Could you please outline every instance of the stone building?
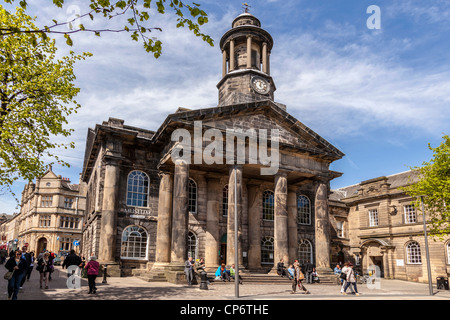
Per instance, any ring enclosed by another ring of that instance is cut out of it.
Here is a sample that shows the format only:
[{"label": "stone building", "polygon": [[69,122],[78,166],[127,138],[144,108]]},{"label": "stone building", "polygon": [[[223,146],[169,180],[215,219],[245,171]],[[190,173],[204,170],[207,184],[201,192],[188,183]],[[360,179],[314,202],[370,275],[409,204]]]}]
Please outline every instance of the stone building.
[{"label": "stone building", "polygon": [[2,239],[4,238],[8,245],[8,250],[14,250],[28,245],[29,251],[39,253],[46,249],[60,255],[67,252],[71,249],[79,249],[72,244],[76,240],[80,241],[85,208],[85,189],[82,184],[71,184],[69,180],[56,175],[51,168],[40,178],[36,178],[36,183],[29,182],[23,189],[20,205],[20,212],[9,220],[2,224]]},{"label": "stone building", "polygon": [[[332,228],[332,262],[337,262],[341,259],[354,261],[361,271],[366,271],[377,265],[380,277],[421,282],[428,282],[428,277],[423,219],[422,211],[415,209],[412,203],[415,199],[406,195],[400,188],[415,182],[418,178],[416,171],[409,171],[389,176],[385,176],[365,181],[355,185],[333,191],[330,197],[330,212]],[[443,241],[432,239],[429,235],[428,240],[432,278],[434,282],[438,277],[450,275],[450,236]]]},{"label": "stone building", "polygon": [[[275,83],[270,74],[270,58],[274,39],[262,28],[259,20],[248,12],[238,16],[220,41],[223,63],[222,77],[217,86],[219,94],[217,106],[198,110],[180,109],[169,115],[156,131],[128,126],[123,120],[111,118],[88,131],[82,180],[87,184],[87,204],[82,244],[84,253],[93,252],[98,255],[100,262],[108,264],[108,272],[113,275],[128,275],[133,273],[133,269],[146,270],[153,274],[162,273],[170,282],[177,282],[183,274],[184,263],[188,256],[204,257],[210,270],[214,270],[222,262],[229,264],[236,263],[245,270],[269,272],[279,260],[313,262],[323,274],[330,271],[330,231],[328,203],[329,181],[342,175],[329,169],[330,163],[343,157],[340,151],[288,113],[286,106],[274,101]],[[235,235],[237,229],[238,256],[236,260]]]}]

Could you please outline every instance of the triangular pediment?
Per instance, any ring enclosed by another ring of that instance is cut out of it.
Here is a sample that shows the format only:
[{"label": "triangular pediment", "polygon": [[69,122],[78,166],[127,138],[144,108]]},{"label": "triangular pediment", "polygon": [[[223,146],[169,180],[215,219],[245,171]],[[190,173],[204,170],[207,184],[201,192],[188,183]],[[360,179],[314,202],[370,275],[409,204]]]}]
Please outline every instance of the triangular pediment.
[{"label": "triangular pediment", "polygon": [[51,170],[53,169],[49,169],[41,178],[42,179],[54,179],[58,178],[56,174]]},{"label": "triangular pediment", "polygon": [[264,129],[270,134],[270,129],[278,129],[280,146],[282,148],[289,148],[315,156],[329,159],[333,161],[342,158],[344,154],[312,130],[271,101],[259,101],[257,102],[206,109],[194,110],[188,110],[170,115],[166,124],[176,128],[176,123],[182,123],[185,125],[188,123],[194,124],[194,121],[201,121],[203,127],[208,129],[213,128],[223,131],[236,129],[245,131],[251,129],[259,130]]}]

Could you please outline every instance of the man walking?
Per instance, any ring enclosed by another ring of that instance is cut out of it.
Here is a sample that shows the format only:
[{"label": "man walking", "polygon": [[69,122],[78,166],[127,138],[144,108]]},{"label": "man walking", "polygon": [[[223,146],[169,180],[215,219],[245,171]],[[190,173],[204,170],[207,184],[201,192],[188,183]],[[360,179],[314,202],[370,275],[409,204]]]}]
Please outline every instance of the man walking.
[{"label": "man walking", "polygon": [[74,268],[70,268],[71,266],[75,266],[78,268],[80,268],[82,264],[82,262],[81,258],[77,255],[76,256],[75,250],[72,249],[68,255],[66,256],[62,265],[63,270],[65,267],[69,270],[67,270],[67,275],[68,277],[72,276],[75,272],[75,270]]},{"label": "man walking", "polygon": [[194,265],[193,258],[191,257],[189,257],[187,261],[185,263],[185,272],[188,284],[190,286],[192,285],[194,278]]}]

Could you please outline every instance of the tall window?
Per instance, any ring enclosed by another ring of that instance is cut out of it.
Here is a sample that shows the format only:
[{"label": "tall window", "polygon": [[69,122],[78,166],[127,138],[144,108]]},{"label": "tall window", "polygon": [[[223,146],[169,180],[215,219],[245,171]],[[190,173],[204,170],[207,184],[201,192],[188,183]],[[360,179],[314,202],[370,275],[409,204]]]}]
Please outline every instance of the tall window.
[{"label": "tall window", "polygon": [[196,235],[192,232],[189,232],[188,235],[188,257],[192,257],[194,260],[198,258],[197,247],[198,247],[197,244],[198,244]]},{"label": "tall window", "polygon": [[60,220],[60,228],[77,229],[78,229],[79,225],[79,218],[71,217],[61,217]]},{"label": "tall window", "polygon": [[314,263],[313,262],[313,258],[312,245],[310,241],[306,239],[302,239],[299,241],[298,250],[298,259],[300,264]]},{"label": "tall window", "polygon": [[128,176],[127,199],[127,206],[144,207],[148,207],[149,178],[147,174],[141,171],[132,171]]},{"label": "tall window", "polygon": [[410,264],[421,264],[422,262],[421,257],[421,253],[420,246],[417,242],[413,241],[407,245],[406,250],[407,258],[407,262]]},{"label": "tall window", "polygon": [[51,221],[51,216],[49,215],[40,215],[39,218],[39,227],[47,228],[50,227]]},{"label": "tall window", "polygon": [[369,226],[372,227],[377,226],[379,225],[378,216],[378,210],[376,209],[372,209],[374,210],[369,210]]},{"label": "tall window", "polygon": [[336,221],[337,235],[338,238],[344,238],[344,221]]},{"label": "tall window", "polygon": [[311,204],[309,198],[303,195],[299,195],[297,199],[297,213],[298,223],[304,225],[311,225]]},{"label": "tall window", "polygon": [[73,249],[73,243],[75,239],[71,238],[60,238],[60,250],[63,251],[71,251],[69,250]]},{"label": "tall window", "polygon": [[228,185],[227,185],[223,188],[222,197],[222,212],[223,216],[227,216],[228,214]]},{"label": "tall window", "polygon": [[189,179],[188,192],[188,211],[191,213],[196,214],[197,212],[197,186],[196,182],[192,179]]},{"label": "tall window", "polygon": [[404,207],[404,219],[405,223],[415,223],[417,222],[417,218],[416,211],[413,205],[407,205],[405,206]]},{"label": "tall window", "polygon": [[122,235],[121,252],[121,258],[138,259],[146,259],[147,255],[148,236],[146,231],[142,228],[138,226],[129,226],[124,230]]},{"label": "tall window", "polygon": [[73,208],[73,200],[74,200],[73,198],[65,197],[64,200],[64,208],[69,209]]},{"label": "tall window", "polygon": [[450,264],[450,241],[449,241],[446,246],[447,254],[447,264]]},{"label": "tall window", "polygon": [[274,262],[274,239],[275,238],[267,236],[269,237],[264,237],[261,242],[261,263],[264,264],[273,264]]},{"label": "tall window", "polygon": [[274,220],[274,193],[271,191],[269,191],[268,190],[263,192],[263,219],[266,220]]},{"label": "tall window", "polygon": [[52,196],[42,196],[41,203],[41,207],[52,207]]}]

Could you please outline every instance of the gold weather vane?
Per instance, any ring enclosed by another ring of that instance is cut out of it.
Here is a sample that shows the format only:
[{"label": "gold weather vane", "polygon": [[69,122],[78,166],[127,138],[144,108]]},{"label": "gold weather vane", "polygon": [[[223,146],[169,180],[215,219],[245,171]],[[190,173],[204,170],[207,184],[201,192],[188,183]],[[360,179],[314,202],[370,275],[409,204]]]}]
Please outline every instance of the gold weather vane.
[{"label": "gold weather vane", "polygon": [[251,6],[250,7],[248,3],[243,3],[244,14],[245,13],[249,13],[249,9]]}]

